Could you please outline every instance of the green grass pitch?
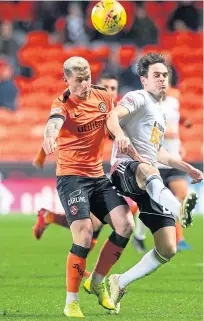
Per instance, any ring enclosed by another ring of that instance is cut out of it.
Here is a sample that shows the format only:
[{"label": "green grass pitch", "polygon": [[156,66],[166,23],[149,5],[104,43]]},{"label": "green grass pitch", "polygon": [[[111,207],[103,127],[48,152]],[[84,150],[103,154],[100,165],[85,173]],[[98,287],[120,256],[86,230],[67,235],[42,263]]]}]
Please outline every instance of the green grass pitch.
[{"label": "green grass pitch", "polygon": [[[0,217],[0,251],[1,255],[0,264],[0,321],[22,321],[26,320],[33,321],[59,321],[67,319],[63,314],[65,298],[65,264],[68,252],[72,243],[70,232],[64,228],[52,225],[47,230],[40,241],[36,241],[33,236],[32,227],[35,221],[35,216],[9,215]],[[185,235],[194,250],[178,253],[174,259],[153,274],[130,285],[127,294],[122,301],[122,307],[120,315],[111,315],[98,304],[95,296],[89,295],[81,288],[80,296],[81,306],[87,321],[104,321],[108,320],[133,321],[152,321],[183,320],[198,321],[203,319],[202,306],[203,306],[202,293],[203,288],[202,277],[203,265],[202,216],[197,216],[194,222],[194,226],[185,230]],[[112,271],[116,273],[125,271],[139,261],[142,255],[136,253],[130,241],[124,253]],[[100,247],[111,230],[106,226],[99,237],[99,243],[88,258],[88,270],[92,269],[96,260]],[[147,240],[148,249],[152,248],[152,238],[149,232]]]}]

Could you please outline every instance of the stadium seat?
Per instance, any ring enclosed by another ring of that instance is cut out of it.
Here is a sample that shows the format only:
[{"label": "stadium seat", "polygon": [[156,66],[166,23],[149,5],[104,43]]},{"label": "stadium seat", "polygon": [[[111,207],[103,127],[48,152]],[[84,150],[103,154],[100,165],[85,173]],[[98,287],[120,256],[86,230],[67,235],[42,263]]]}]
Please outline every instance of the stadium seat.
[{"label": "stadium seat", "polygon": [[196,77],[188,78],[188,77],[181,81],[179,87],[182,93],[184,94],[188,92],[192,92],[202,94],[203,92],[203,81],[201,77]]},{"label": "stadium seat", "polygon": [[104,63],[99,61],[100,62],[92,62],[90,63],[92,76],[92,83],[96,83],[98,80],[99,76],[102,71],[104,67]]},{"label": "stadium seat", "polygon": [[109,57],[111,53],[111,51],[110,47],[109,47],[105,45],[101,46],[95,48],[91,51],[92,55],[91,59],[90,57],[86,58],[90,61],[93,60],[107,60]]},{"label": "stadium seat", "polygon": [[2,145],[2,141],[8,138],[8,127],[5,125],[1,124],[0,129],[0,142]]},{"label": "stadium seat", "polygon": [[36,64],[35,69],[36,77],[50,76],[56,79],[62,79],[63,75],[63,67],[61,62],[57,61],[48,60],[48,61],[42,64]]},{"label": "stadium seat", "polygon": [[27,46],[24,46],[19,49],[17,54],[19,63],[20,65],[29,66],[35,68],[36,65],[44,63],[46,60],[46,56],[44,52],[44,47],[37,45],[30,46],[26,45]]},{"label": "stadium seat", "polygon": [[67,54],[66,54],[64,46],[61,44],[50,44],[46,49],[46,61],[50,60],[51,61],[57,61],[63,63],[67,58],[71,57],[71,54],[69,55],[67,50]]},{"label": "stadium seat", "polygon": [[144,54],[148,54],[146,53],[150,52],[154,53],[161,52],[162,49],[161,48],[159,45],[155,44],[156,45],[147,45],[142,48],[142,53]]},{"label": "stadium seat", "polygon": [[35,17],[35,10],[34,5],[36,4],[32,1],[18,1],[20,2],[16,3],[15,4],[14,10],[15,20],[22,21],[33,21],[33,20]]},{"label": "stadium seat", "polygon": [[87,57],[90,53],[89,49],[88,47],[78,46],[75,47],[74,45],[72,48],[69,48],[69,52],[70,52],[72,56],[80,56],[86,59]]},{"label": "stadium seat", "polygon": [[0,109],[0,124],[2,125],[6,125],[10,123],[13,118],[13,117],[15,114],[15,112],[14,112],[9,109],[5,107],[1,106]]},{"label": "stadium seat", "polygon": [[196,162],[202,160],[202,141],[199,141],[194,138],[195,139],[189,140],[185,140],[183,141],[183,145],[185,149],[186,154],[184,158],[184,160],[187,160],[189,162]]},{"label": "stadium seat", "polygon": [[28,33],[26,38],[27,44],[27,45],[32,46],[47,46],[49,42],[49,34],[47,32],[43,31],[33,31]]},{"label": "stadium seat", "polygon": [[15,12],[14,7],[15,9],[15,4],[13,2],[5,1],[1,1],[0,4],[0,18],[2,22],[4,20],[11,21],[13,20],[15,16]]},{"label": "stadium seat", "polygon": [[128,68],[132,63],[136,56],[137,50],[135,46],[133,45],[122,45],[118,50],[118,57],[119,63],[122,69],[123,68]]},{"label": "stadium seat", "polygon": [[20,124],[22,123],[29,124],[29,126],[32,126],[34,124],[42,123],[42,122],[47,120],[49,116],[49,111],[47,110],[39,110],[39,108],[28,108],[26,109],[20,109],[15,112],[14,118],[16,123]]},{"label": "stadium seat", "polygon": [[173,87],[169,87],[168,90],[167,95],[170,96],[171,96],[179,100],[181,95],[181,93],[179,89]]},{"label": "stadium seat", "polygon": [[181,139],[187,141],[191,140],[192,141],[197,141],[202,142],[202,137],[203,129],[202,122],[201,124],[197,124],[188,129],[183,126],[181,126],[180,131]]},{"label": "stadium seat", "polygon": [[181,107],[182,108],[187,108],[192,110],[194,109],[201,108],[201,107],[203,103],[203,99],[202,95],[198,95],[193,92],[188,92],[184,94],[186,95],[181,95],[180,101]]},{"label": "stadium seat", "polygon": [[148,16],[154,20],[155,20],[156,16],[157,18],[159,14],[160,16],[161,10],[161,6],[159,2],[151,1],[147,1],[145,4],[145,8]]}]

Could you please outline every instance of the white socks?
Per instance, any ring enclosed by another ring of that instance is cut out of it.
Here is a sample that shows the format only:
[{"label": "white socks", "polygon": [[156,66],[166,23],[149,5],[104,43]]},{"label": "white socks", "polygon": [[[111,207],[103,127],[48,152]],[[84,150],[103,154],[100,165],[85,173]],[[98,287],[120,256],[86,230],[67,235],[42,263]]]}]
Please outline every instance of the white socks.
[{"label": "white socks", "polygon": [[73,302],[74,301],[79,301],[78,297],[78,293],[68,292],[67,291],[66,300],[66,304],[69,304]]},{"label": "white socks", "polygon": [[180,214],[181,204],[168,188],[165,187],[162,180],[161,179],[158,175],[150,175],[146,180],[146,191],[149,195],[154,201],[162,206],[166,209],[169,210],[179,221]]},{"label": "white socks", "polygon": [[139,215],[139,213],[136,217],[136,225],[134,233],[135,237],[139,240],[145,240],[146,236],[146,227],[142,221],[140,220]]},{"label": "white socks", "polygon": [[150,274],[163,264],[169,261],[169,259],[164,258],[158,253],[156,249],[153,249],[146,253],[141,260],[136,265],[126,272],[120,275],[119,280],[119,287],[122,289],[129,285],[132,282],[145,276]]}]

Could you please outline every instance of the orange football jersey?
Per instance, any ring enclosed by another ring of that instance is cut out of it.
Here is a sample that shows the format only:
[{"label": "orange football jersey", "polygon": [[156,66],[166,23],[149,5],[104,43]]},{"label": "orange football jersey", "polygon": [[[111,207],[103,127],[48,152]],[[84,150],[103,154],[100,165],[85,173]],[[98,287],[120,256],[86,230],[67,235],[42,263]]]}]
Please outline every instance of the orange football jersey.
[{"label": "orange football jersey", "polygon": [[102,163],[103,159],[103,154],[105,135],[105,123],[107,114],[112,108],[112,99],[104,89],[93,85],[89,98],[87,100],[83,100],[69,93],[69,89],[65,92],[53,102],[51,109],[51,113],[50,117],[57,117],[61,116],[65,120],[57,139],[58,149],[56,174],[57,176],[68,175],[75,175],[91,177],[99,177],[104,175],[103,167]]}]

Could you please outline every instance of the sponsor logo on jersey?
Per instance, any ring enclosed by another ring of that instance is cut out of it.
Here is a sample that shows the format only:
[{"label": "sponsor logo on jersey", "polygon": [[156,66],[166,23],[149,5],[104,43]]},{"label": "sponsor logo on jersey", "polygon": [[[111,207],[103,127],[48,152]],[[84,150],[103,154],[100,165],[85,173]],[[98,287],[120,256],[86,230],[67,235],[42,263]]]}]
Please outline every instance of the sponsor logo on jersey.
[{"label": "sponsor logo on jersey", "polygon": [[161,140],[164,133],[164,129],[162,125],[161,125],[157,122],[155,120],[154,125],[154,127],[153,127],[151,136],[150,141],[152,143],[158,148],[161,143]]},{"label": "sponsor logo on jersey", "polygon": [[88,132],[96,129],[101,127],[104,123],[104,120],[99,120],[101,121],[94,121],[87,124],[86,124],[79,126],[78,127],[78,132]]}]

